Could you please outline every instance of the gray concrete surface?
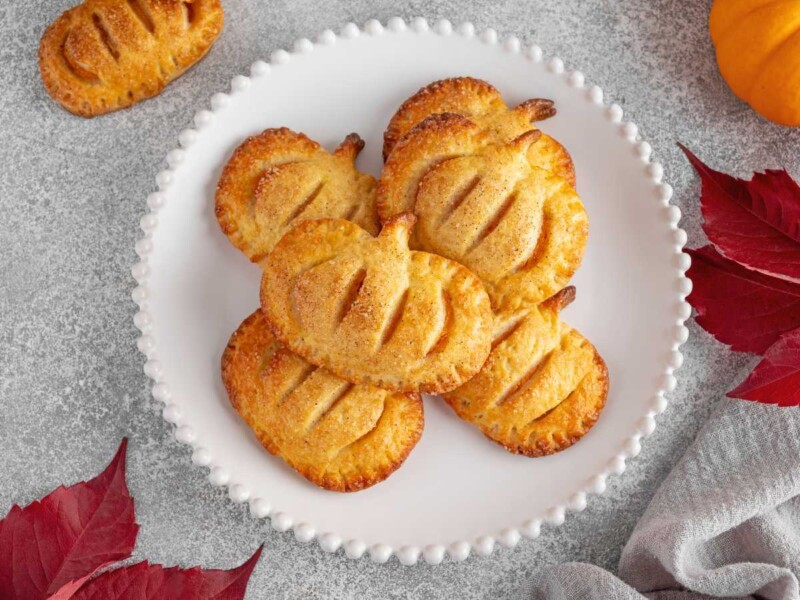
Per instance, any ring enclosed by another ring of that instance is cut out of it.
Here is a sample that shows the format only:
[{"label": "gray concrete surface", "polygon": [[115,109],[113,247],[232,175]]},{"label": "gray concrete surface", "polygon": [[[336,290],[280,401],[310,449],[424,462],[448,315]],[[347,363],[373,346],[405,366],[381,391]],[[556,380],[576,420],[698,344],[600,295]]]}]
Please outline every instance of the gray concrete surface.
[{"label": "gray concrete surface", "polygon": [[347,21],[386,20],[393,15],[465,20],[537,43],[598,83],[640,127],[674,187],[691,245],[703,244],[697,199],[698,182],[674,144],[682,140],[712,165],[746,176],[752,169],[784,166],[800,177],[800,133],[766,123],[730,94],[717,72],[706,27],[711,0],[552,0],[394,1],[224,0],[227,26],[208,58],[158,97],[127,111],[88,122],[69,115],[48,99],[40,82],[36,57],[37,43],[46,25],[72,4],[72,0],[0,0],[0,90],[0,515],[15,502],[27,503],[62,482],[73,482],[96,473],[109,459],[123,435],[130,436],[129,479],[142,529],[135,557],[170,564],[228,567],[239,563],[263,541],[266,554],[253,577],[248,598],[524,598],[537,569],[548,563],[581,560],[613,569],[628,536],[656,488],[689,443],[712,407],[755,361],[729,352],[693,324],[678,388],[657,429],[622,478],[612,478],[608,492],[557,529],[547,529],[541,538],[485,559],[472,557],[464,563],[406,569],[394,561],[384,567],[323,553],[316,545],[305,546],[253,519],[208,484],[203,471],[189,467],[189,450],[175,442],[150,393],[135,344],[130,269],[145,197],[165,155],[197,109],[255,59],[328,27],[337,30]]}]

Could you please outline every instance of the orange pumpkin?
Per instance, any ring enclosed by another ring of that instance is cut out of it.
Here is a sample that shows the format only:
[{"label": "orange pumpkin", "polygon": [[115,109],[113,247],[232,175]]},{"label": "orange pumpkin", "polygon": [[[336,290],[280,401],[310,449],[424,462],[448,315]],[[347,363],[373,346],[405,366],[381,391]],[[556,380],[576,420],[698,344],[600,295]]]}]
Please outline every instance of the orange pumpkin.
[{"label": "orange pumpkin", "polygon": [[718,64],[722,75],[736,95],[740,97],[766,118],[777,123],[790,126],[800,126],[800,0],[715,0],[711,12],[709,26],[711,37],[716,49]]}]

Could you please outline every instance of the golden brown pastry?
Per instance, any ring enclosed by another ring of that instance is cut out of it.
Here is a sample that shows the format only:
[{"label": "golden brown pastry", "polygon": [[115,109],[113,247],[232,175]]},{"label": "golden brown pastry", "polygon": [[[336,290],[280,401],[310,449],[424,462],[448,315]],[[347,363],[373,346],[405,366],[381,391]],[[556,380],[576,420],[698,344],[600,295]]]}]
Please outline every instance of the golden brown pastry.
[{"label": "golden brown pastry", "polygon": [[[396,146],[384,165],[376,190],[378,215],[384,223],[398,214],[405,212],[414,212],[417,192],[421,181],[429,171],[447,160],[461,156],[480,153],[493,145],[492,138],[474,122],[462,116],[448,113],[430,116],[404,136]],[[415,235],[411,240],[412,247],[419,247]]]},{"label": "golden brown pastry", "polygon": [[350,221],[331,219],[302,222],[287,233],[263,262],[261,304],[277,338],[296,353],[354,383],[369,383],[389,390],[437,393],[455,388],[478,372],[489,352],[493,318],[488,297],[478,277],[460,264],[436,255],[408,250],[408,238],[415,219],[411,214],[401,214],[386,224],[377,239]]},{"label": "golden brown pastry", "polygon": [[262,312],[258,310],[247,318],[232,336],[222,358],[222,376],[231,404],[253,430],[261,443],[270,453],[278,455],[308,480],[325,489],[345,492],[361,490],[384,480],[402,464],[421,436],[424,422],[422,401],[418,395],[389,392],[375,387],[352,384],[308,363],[278,344],[270,332]]},{"label": "golden brown pastry", "polygon": [[[530,130],[535,129],[534,123],[552,117],[556,112],[552,101],[544,99],[530,99],[509,110],[498,91],[485,81],[469,77],[459,77],[438,81],[425,86],[404,102],[392,118],[384,134],[384,160],[386,160],[400,139],[414,127],[433,114],[453,113],[467,117],[482,129],[486,130],[495,142],[507,142]],[[565,148],[550,136],[543,135],[540,142],[528,150],[528,158],[532,165],[546,169],[564,178],[574,187],[575,175],[572,160]]]},{"label": "golden brown pastry", "polygon": [[216,215],[222,229],[232,243],[254,262],[261,262],[285,232],[301,221],[329,217],[351,220],[373,235],[377,235],[379,228],[374,198],[375,181],[373,177],[359,172],[353,163],[365,144],[358,135],[350,133],[332,154],[303,134],[281,128],[267,130],[246,140],[236,149],[223,170],[216,192]]},{"label": "golden brown pastry", "polygon": [[604,361],[590,342],[559,319],[559,310],[574,298],[574,288],[567,288],[540,306],[521,313],[498,318],[492,352],[481,371],[461,387],[444,395],[445,400],[461,418],[479,427],[487,437],[514,453],[535,457],[554,453],[569,447],[587,433],[597,420],[605,404],[609,385],[608,374]]},{"label": "golden brown pastry", "polygon": [[40,42],[39,57],[41,75],[47,92],[67,110],[80,116],[91,117],[127,107],[139,101],[156,95],[205,55],[220,33],[223,25],[223,11],[219,0],[86,0],[81,4],[66,11],[47,28]]},{"label": "golden brown pastry", "polygon": [[429,117],[399,143],[387,162],[379,184],[378,199],[380,215],[386,217],[411,206],[418,218],[413,243],[415,247],[461,262],[481,278],[496,310],[506,311],[537,304],[564,287],[580,265],[588,236],[588,217],[576,192],[564,179],[546,170],[531,165],[527,159],[529,148],[541,142],[540,132],[531,130],[505,144],[497,144],[475,123],[459,115],[446,114]]}]

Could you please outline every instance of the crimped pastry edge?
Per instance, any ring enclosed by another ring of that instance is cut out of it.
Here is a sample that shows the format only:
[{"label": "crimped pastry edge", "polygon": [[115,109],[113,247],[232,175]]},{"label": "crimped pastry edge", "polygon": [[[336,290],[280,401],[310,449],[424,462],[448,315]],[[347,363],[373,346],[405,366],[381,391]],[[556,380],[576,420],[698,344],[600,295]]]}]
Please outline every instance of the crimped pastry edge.
[{"label": "crimped pastry edge", "polygon": [[[228,399],[232,407],[253,432],[258,441],[267,452],[283,460],[303,477],[320,488],[337,492],[354,492],[363,490],[384,481],[400,468],[421,438],[424,428],[424,409],[421,397],[417,394],[402,394],[419,407],[420,419],[414,423],[418,426],[411,432],[411,440],[393,461],[370,473],[351,477],[341,474],[320,474],[283,455],[279,447],[273,440],[264,438],[249,424],[240,411],[240,407],[244,400],[241,391],[235,381],[239,374],[235,370],[236,355],[241,338],[246,338],[253,323],[261,315],[260,308],[246,317],[232,334],[225,347],[220,361],[222,382],[226,390]],[[281,347],[277,339],[272,341],[280,349]],[[389,391],[387,395],[401,395]]]}]

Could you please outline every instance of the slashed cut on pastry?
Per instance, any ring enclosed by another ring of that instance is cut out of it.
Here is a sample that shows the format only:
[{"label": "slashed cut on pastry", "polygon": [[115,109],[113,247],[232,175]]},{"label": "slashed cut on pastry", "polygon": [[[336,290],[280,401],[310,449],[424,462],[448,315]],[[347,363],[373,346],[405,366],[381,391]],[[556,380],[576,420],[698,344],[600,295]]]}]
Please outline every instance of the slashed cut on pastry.
[{"label": "slashed cut on pastry", "polygon": [[357,134],[351,134],[331,153],[303,134],[284,128],[267,130],[246,140],[236,149],[223,170],[216,192],[216,215],[222,229],[232,243],[253,262],[261,262],[285,232],[301,221],[330,217],[353,221],[375,236],[379,229],[374,196],[375,178],[357,171],[354,162],[365,144]]},{"label": "slashed cut on pastry", "polygon": [[308,480],[325,489],[345,492],[361,490],[384,480],[400,466],[420,439],[424,424],[423,405],[419,395],[390,392],[371,386],[355,385],[333,375],[324,369],[315,367],[277,343],[259,309],[248,317],[231,337],[222,359],[222,376],[231,404],[254,432],[262,445],[271,453],[279,456]]},{"label": "slashed cut on pastry", "polygon": [[[386,164],[379,186],[378,199],[381,216],[389,216],[412,205],[418,221],[413,242],[416,247],[461,262],[481,278],[490,296],[494,309],[508,311],[542,302],[564,287],[580,265],[588,236],[588,218],[578,194],[564,179],[546,170],[531,165],[526,157],[530,147],[542,142],[540,132],[531,130],[504,144],[492,143],[484,131],[470,120],[458,115],[445,114],[428,117],[400,142]],[[452,154],[447,147],[459,148]]]},{"label": "slashed cut on pastry", "polygon": [[[389,156],[400,139],[414,127],[431,115],[449,113],[465,116],[489,133],[493,140],[500,143],[507,142],[532,129],[536,129],[534,123],[552,117],[556,113],[553,101],[545,99],[529,99],[511,109],[506,105],[497,89],[485,81],[469,77],[457,77],[434,82],[422,88],[404,102],[392,118],[384,134],[384,161]],[[564,178],[574,187],[575,175],[571,157],[564,147],[550,136],[543,135],[540,143],[528,150],[528,158],[532,165],[548,170]]]},{"label": "slashed cut on pastry", "polygon": [[492,351],[481,371],[461,387],[443,396],[445,400],[461,418],[479,427],[485,435],[511,452],[534,457],[555,453],[572,445],[587,433],[597,420],[605,404],[609,383],[606,365],[594,346],[574,329],[559,320],[559,310],[574,298],[574,288],[567,288],[541,305],[526,312],[498,318]]},{"label": "slashed cut on pastry", "polygon": [[81,116],[90,117],[121,109],[158,94],[170,83],[203,57],[220,34],[224,18],[220,0],[86,0],[81,4],[66,11],[45,31],[39,46],[40,71],[48,93],[68,111]]},{"label": "slashed cut on pastry", "polygon": [[408,239],[415,220],[412,214],[401,214],[387,223],[377,238],[347,220],[327,219],[300,223],[283,237],[262,264],[261,304],[277,338],[294,352],[352,382],[370,384],[396,391],[438,393],[453,389],[477,373],[489,353],[493,318],[488,297],[479,279],[463,265],[434,254],[409,251]]}]

